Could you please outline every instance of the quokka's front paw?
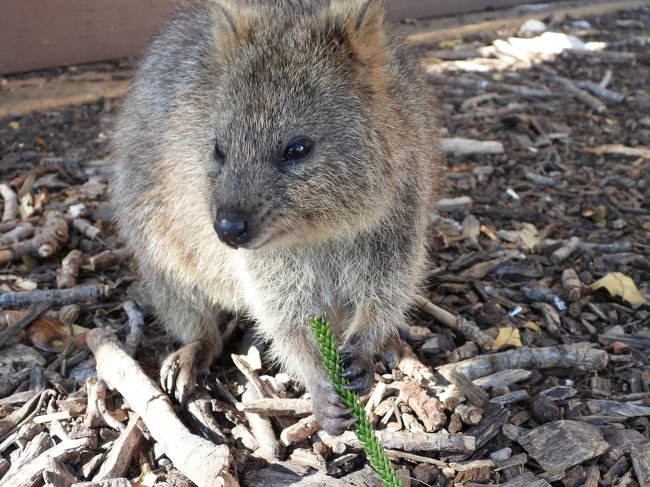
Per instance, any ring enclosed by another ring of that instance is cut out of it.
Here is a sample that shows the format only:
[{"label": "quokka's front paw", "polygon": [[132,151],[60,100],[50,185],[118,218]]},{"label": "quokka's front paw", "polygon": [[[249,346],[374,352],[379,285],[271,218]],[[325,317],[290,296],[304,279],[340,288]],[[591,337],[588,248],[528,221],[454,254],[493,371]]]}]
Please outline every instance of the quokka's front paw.
[{"label": "quokka's front paw", "polygon": [[338,436],[345,431],[356,422],[356,418],[351,418],[350,416],[352,409],[345,406],[341,399],[329,382],[324,381],[316,386],[310,387],[310,393],[312,397],[313,414],[323,430],[332,435]]},{"label": "quokka's front paw", "polygon": [[182,347],[168,356],[163,362],[160,372],[160,380],[162,388],[170,395],[176,398],[181,404],[185,404],[196,385],[199,376],[207,376],[209,366],[213,355],[209,346],[204,342],[198,340],[186,344]]},{"label": "quokka's front paw", "polygon": [[371,355],[361,350],[348,346],[344,346],[341,351],[340,357],[340,363],[346,370],[340,375],[349,381],[349,384],[342,386],[346,389],[362,395],[369,392],[374,382],[374,363]]}]

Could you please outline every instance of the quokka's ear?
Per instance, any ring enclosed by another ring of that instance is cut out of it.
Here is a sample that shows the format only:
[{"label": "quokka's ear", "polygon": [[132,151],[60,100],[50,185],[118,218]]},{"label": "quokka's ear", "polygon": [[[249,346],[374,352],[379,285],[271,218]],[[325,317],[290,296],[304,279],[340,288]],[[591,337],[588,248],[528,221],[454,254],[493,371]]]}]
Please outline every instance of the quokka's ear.
[{"label": "quokka's ear", "polygon": [[359,35],[360,37],[371,38],[378,36],[383,36],[384,29],[383,25],[384,15],[384,0],[333,0],[330,8],[335,17],[342,18],[348,28]]},{"label": "quokka's ear", "polygon": [[352,2],[352,3],[356,4],[355,29],[362,34],[372,35],[383,34],[384,30],[383,24],[384,16],[384,0],[363,0]]},{"label": "quokka's ear", "polygon": [[386,50],[386,36],[384,24],[384,0],[333,0],[330,7],[334,19],[342,20],[347,34],[347,40],[354,54],[366,62],[375,65],[383,64]]},{"label": "quokka's ear", "polygon": [[252,19],[255,13],[255,9],[251,6],[236,0],[210,0],[208,3],[209,12],[212,28],[214,35],[214,47],[219,57],[227,57],[235,51],[237,47],[250,38],[252,30]]}]

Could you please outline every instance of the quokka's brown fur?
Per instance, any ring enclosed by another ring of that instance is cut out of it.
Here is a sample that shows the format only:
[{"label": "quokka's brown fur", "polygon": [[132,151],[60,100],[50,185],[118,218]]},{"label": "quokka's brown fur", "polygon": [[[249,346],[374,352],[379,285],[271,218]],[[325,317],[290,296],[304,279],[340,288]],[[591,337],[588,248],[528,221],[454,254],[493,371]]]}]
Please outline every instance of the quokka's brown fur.
[{"label": "quokka's brown fur", "polygon": [[[372,358],[397,331],[424,275],[428,228],[441,162],[433,105],[413,59],[384,23],[382,0],[357,0],[246,2],[215,0],[197,3],[176,13],[157,37],[141,63],[118,122],[114,142],[113,200],[120,232],[134,254],[160,323],[185,346],[168,358],[161,373],[165,387],[182,398],[193,387],[197,367],[205,369],[222,348],[217,322],[223,311],[242,313],[254,320],[261,335],[269,340],[272,356],[305,384],[312,397],[315,413],[325,430],[336,433],[347,427],[346,413],[328,382],[306,320],[312,314],[329,316],[341,342],[353,389],[364,390],[373,382]],[[219,241],[214,224],[221,208],[244,210],[255,235],[237,250]],[[296,136],[308,136],[314,144],[305,160],[285,162],[282,149]]]}]

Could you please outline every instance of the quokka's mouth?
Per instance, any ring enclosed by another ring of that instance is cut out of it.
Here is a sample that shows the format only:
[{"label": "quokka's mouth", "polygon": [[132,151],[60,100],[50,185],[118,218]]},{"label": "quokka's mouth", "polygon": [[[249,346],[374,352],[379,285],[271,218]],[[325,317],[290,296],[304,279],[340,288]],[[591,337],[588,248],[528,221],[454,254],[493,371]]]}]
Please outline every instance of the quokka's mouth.
[{"label": "quokka's mouth", "polygon": [[240,248],[246,250],[254,250],[275,248],[283,243],[287,243],[287,237],[290,232],[276,228],[270,228],[269,230],[263,231],[257,236],[246,243],[238,246]]}]

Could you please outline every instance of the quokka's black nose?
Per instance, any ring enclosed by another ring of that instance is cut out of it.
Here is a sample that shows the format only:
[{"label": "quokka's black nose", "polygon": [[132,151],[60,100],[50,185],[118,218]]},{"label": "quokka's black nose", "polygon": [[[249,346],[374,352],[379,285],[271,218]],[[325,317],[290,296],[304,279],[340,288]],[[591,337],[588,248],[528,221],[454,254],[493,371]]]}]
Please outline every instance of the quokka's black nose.
[{"label": "quokka's black nose", "polygon": [[240,211],[234,210],[218,210],[216,221],[214,226],[217,234],[220,240],[230,246],[236,248],[248,242],[251,237],[249,219],[247,215]]}]

